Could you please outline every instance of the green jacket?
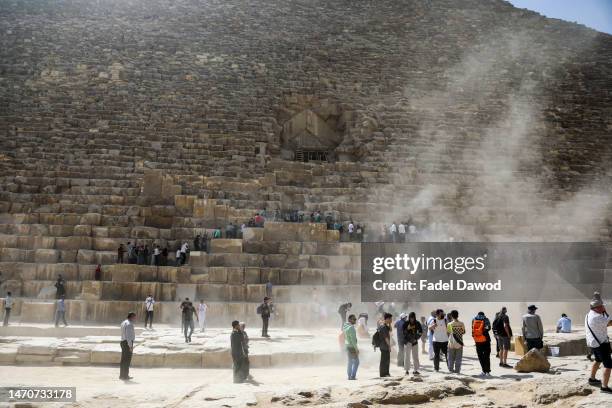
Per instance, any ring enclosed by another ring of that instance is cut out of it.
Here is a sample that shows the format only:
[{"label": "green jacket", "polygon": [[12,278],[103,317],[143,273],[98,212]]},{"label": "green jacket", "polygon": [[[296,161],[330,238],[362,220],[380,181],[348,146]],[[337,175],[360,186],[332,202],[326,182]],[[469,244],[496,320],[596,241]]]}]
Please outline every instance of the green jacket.
[{"label": "green jacket", "polygon": [[358,350],[357,341],[355,326],[347,322],[345,322],[343,326],[343,330],[345,337],[345,345],[348,347]]}]

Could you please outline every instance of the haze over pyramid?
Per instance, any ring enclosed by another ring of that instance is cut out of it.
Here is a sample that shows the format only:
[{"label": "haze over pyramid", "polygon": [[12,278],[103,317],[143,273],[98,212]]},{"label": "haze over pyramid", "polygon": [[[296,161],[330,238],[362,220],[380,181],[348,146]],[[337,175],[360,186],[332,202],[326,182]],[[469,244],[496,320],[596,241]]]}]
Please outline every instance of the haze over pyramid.
[{"label": "haze over pyramid", "polygon": [[[230,209],[221,219],[242,222],[257,210],[291,209],[331,211],[341,219],[365,223],[366,231],[377,235],[381,224],[410,217],[421,227],[429,227],[433,237],[496,240],[514,239],[555,240],[610,239],[610,199],[612,159],[612,36],[515,8],[503,1],[145,1],[3,2],[0,12],[0,95],[1,203],[3,218],[10,221],[28,214],[25,223],[56,224],[47,218],[60,214],[100,214],[100,226],[171,228],[173,240],[193,235],[193,227],[213,226],[220,221],[179,217],[194,214],[174,205],[176,193],[212,199]],[[152,189],[147,189],[144,173],[157,168],[166,178],[162,189],[158,174],[150,174]],[[327,158],[329,162],[294,162],[296,157],[302,160]],[[162,210],[153,204],[171,204]],[[40,212],[42,219],[27,220]]]}]

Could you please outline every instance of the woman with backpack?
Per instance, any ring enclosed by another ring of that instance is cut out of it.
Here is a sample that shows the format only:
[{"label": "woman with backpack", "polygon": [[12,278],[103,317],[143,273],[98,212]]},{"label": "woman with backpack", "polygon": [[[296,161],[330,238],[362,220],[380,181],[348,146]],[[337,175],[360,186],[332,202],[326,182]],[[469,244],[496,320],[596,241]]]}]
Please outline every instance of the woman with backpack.
[{"label": "woman with backpack", "polygon": [[490,363],[491,341],[489,333],[491,326],[489,319],[485,315],[485,313],[481,311],[477,315],[472,321],[472,336],[474,339],[476,345],[476,349],[478,357],[482,370],[481,376],[490,376],[491,369],[490,368]]},{"label": "woman with backpack", "polygon": [[413,312],[409,312],[408,319],[404,324],[403,329],[404,349],[404,368],[407,375],[409,374],[411,363],[411,355],[414,362],[414,368],[413,375],[419,375],[420,362],[419,361],[419,340],[421,339],[423,332],[423,328],[420,322],[416,318],[416,314]]}]

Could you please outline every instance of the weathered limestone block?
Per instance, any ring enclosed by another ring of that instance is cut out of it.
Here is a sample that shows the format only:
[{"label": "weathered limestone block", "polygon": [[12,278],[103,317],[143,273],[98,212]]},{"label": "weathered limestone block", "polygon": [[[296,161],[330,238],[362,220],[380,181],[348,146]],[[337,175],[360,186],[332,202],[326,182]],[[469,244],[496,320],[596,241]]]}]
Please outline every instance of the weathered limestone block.
[{"label": "weathered limestone block", "polygon": [[0,260],[4,262],[26,262],[26,251],[20,249],[12,248],[0,248]]},{"label": "weathered limestone block", "polygon": [[300,283],[300,270],[296,269],[281,269],[280,272],[280,284],[285,285],[295,285]]},{"label": "weathered limestone block", "polygon": [[57,263],[59,259],[59,251],[51,249],[36,249],[35,252],[35,262],[40,263]]},{"label": "weathered limestone block", "polygon": [[231,354],[229,350],[215,351],[205,351],[202,355],[202,368],[227,368],[232,366],[232,359]]},{"label": "weathered limestone block", "polygon": [[84,250],[82,249],[78,251],[77,256],[77,263],[80,264],[92,264],[95,262],[96,258],[96,251],[90,250]]},{"label": "weathered limestone block", "polygon": [[86,213],[81,216],[79,223],[80,224],[88,225],[93,226],[97,226],[101,224],[102,216],[100,213]]},{"label": "weathered limestone block", "polygon": [[309,265],[307,265],[311,268],[328,269],[330,268],[330,258],[329,256],[321,255],[310,255],[309,258]]},{"label": "weathered limestone block", "polygon": [[360,265],[360,260],[355,256],[338,255],[340,256],[329,256],[329,268],[333,270],[354,270],[359,269]]},{"label": "weathered limestone block", "polygon": [[301,254],[302,246],[302,242],[288,241],[279,242],[278,253],[282,254],[293,255],[297,255]]},{"label": "weathered limestone block", "polygon": [[159,229],[150,227],[139,226],[132,228],[131,232],[130,237],[141,239],[159,239]]},{"label": "weathered limestone block", "polygon": [[168,350],[165,354],[164,363],[164,367],[181,368],[186,367],[201,368],[203,365],[203,353],[184,351],[172,351]]},{"label": "weathered limestone block", "polygon": [[60,250],[59,253],[58,262],[63,263],[72,263],[76,262],[78,250]]},{"label": "weathered limestone block", "polygon": [[189,266],[183,266],[181,267],[159,267],[157,271],[157,280],[161,282],[184,283],[190,283],[191,269]]},{"label": "weathered limestone block", "polygon": [[209,282],[214,283],[227,283],[228,281],[228,268],[224,267],[209,267],[208,270]]},{"label": "weathered limestone block", "polygon": [[257,284],[262,283],[261,278],[261,269],[259,268],[247,267],[249,268],[244,268],[244,280],[246,284]]},{"label": "weathered limestone block", "polygon": [[242,240],[238,239],[212,239],[210,243],[211,252],[216,254],[221,253],[242,253]]},{"label": "weathered limestone block", "polygon": [[66,365],[77,364],[81,365],[82,364],[89,364],[91,361],[91,353],[86,351],[72,351],[68,352],[64,351],[58,351],[58,355],[53,358],[53,362],[60,363]]},{"label": "weathered limestone block", "polygon": [[55,304],[51,302],[37,302],[23,301],[21,307],[21,321],[30,322],[43,322],[47,323],[53,321],[55,313]]},{"label": "weathered limestone block", "polygon": [[278,268],[262,268],[261,271],[261,281],[262,283],[266,283],[269,281],[274,284],[280,284],[280,269]]},{"label": "weathered limestone block", "polygon": [[265,285],[257,284],[259,285],[246,285],[246,302],[261,302],[266,294],[266,290]]},{"label": "weathered limestone block", "polygon": [[228,285],[228,289],[229,299],[227,300],[234,302],[241,302],[245,301],[246,295],[246,287],[243,285]]},{"label": "weathered limestone block", "polygon": [[90,360],[92,364],[99,364],[104,365],[119,364],[121,357],[121,350],[119,345],[117,341],[117,343],[107,344],[100,344],[95,346],[91,352]]},{"label": "weathered limestone block", "polygon": [[76,225],[74,228],[74,232],[75,236],[79,236],[90,237],[92,234],[92,229],[91,225],[85,225],[79,224],[81,225]]},{"label": "weathered limestone block", "polygon": [[195,201],[197,198],[197,196],[191,195],[174,195],[175,205],[176,209],[179,215],[184,215],[189,216],[193,214]]},{"label": "weathered limestone block", "polygon": [[[74,227],[75,226],[71,225],[53,224],[55,225],[49,225],[49,234],[56,237],[68,237],[74,235]],[[53,223],[48,223],[51,224]]]},{"label": "weathered limestone block", "polygon": [[95,254],[94,264],[108,265],[113,264],[116,262],[117,255],[116,254],[116,250],[115,252],[109,251],[96,251]]},{"label": "weathered limestone block", "polygon": [[527,352],[519,361],[514,367],[517,372],[548,372],[550,369],[550,364],[544,354],[538,350],[534,348]]},{"label": "weathered limestone block", "polygon": [[59,237],[55,239],[56,249],[63,250],[92,249],[92,239],[87,236],[75,236],[71,237]]},{"label": "weathered limestone block", "polygon": [[208,301],[227,301],[229,298],[229,289],[228,285],[223,284],[197,284],[196,291],[196,295],[198,299],[202,298]]},{"label": "weathered limestone block", "polygon": [[227,280],[229,284],[235,285],[240,284],[244,284],[245,275],[244,270],[244,268],[238,267],[230,267],[232,268],[227,268]]},{"label": "weathered limestone block", "polygon": [[312,365],[313,359],[312,353],[290,353],[280,352],[271,354],[271,366],[275,367],[284,366],[305,366]]},{"label": "weathered limestone block", "polygon": [[0,347],[0,364],[5,365],[10,365],[15,364],[16,360],[17,353],[18,347],[16,346],[3,345],[3,347]]},{"label": "weathered limestone block", "polygon": [[321,285],[323,282],[323,275],[325,271],[318,269],[300,269],[300,284],[305,285]]},{"label": "weathered limestone block", "polygon": [[258,242],[263,241],[264,233],[264,228],[246,228],[243,233],[243,241],[248,242]]},{"label": "weathered limestone block", "polygon": [[16,362],[19,363],[49,363],[53,361],[54,357],[53,355],[34,355],[24,354],[18,353],[16,356]]},{"label": "weathered limestone block", "polygon": [[56,279],[60,273],[63,277],[63,278],[69,281],[77,281],[79,276],[78,271],[78,265],[71,263],[63,263],[59,264],[36,264],[36,273],[37,279],[46,280],[52,281]]},{"label": "weathered limestone block", "polygon": [[92,236],[95,238],[108,238],[109,236],[109,228],[107,227],[92,227]]},{"label": "weathered limestone block", "polygon": [[78,298],[84,300],[100,300],[102,295],[102,283],[99,281],[84,281],[82,284],[82,291]]},{"label": "weathered limestone block", "polygon": [[132,358],[132,365],[135,367],[163,367],[165,363],[165,356],[166,352],[162,348],[162,350],[154,348],[142,347],[135,347]]},{"label": "weathered limestone block", "polygon": [[269,354],[250,354],[249,357],[250,367],[253,368],[267,368],[271,366],[271,355]]},{"label": "weathered limestone block", "polygon": [[337,230],[327,230],[326,233],[326,241],[335,242],[339,241],[340,239],[340,232]]},{"label": "weathered limestone block", "polygon": [[[0,248],[13,248],[18,247],[18,237],[13,235],[10,235],[0,234]],[[19,246],[19,248],[23,248],[25,246]],[[29,248],[26,245],[25,248]]]},{"label": "weathered limestone block", "polygon": [[135,282],[139,281],[140,273],[140,266],[131,264],[118,264],[114,265],[109,265],[108,269],[111,275],[113,282]]},{"label": "weathered limestone block", "polygon": [[212,199],[195,199],[193,205],[193,216],[199,218],[206,220],[215,220],[215,210],[216,200]]},{"label": "weathered limestone block", "polygon": [[349,285],[349,277],[350,273],[345,271],[329,270],[322,271],[323,285],[333,285],[335,286],[340,285]]}]

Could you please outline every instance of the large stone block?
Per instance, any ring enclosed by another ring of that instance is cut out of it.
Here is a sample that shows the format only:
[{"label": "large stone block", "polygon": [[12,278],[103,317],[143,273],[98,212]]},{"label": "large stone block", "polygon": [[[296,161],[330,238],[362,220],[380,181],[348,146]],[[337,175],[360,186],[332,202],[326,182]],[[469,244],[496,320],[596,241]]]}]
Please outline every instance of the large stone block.
[{"label": "large stone block", "polygon": [[164,364],[165,367],[179,368],[190,367],[195,368],[199,368],[203,367],[203,353],[184,351],[172,351],[168,350],[165,355]]},{"label": "large stone block", "polygon": [[232,268],[227,268],[227,280],[229,284],[237,285],[238,284],[244,284],[244,268],[238,267],[230,267]]},{"label": "large stone block", "polygon": [[228,268],[224,267],[212,267],[208,268],[208,277],[209,275],[208,281],[212,283],[227,283],[228,281]]},{"label": "large stone block", "polygon": [[101,282],[97,281],[84,281],[82,284],[82,291],[80,295],[79,294],[79,299],[88,300],[97,300],[101,299],[102,293],[102,286]]},{"label": "large stone block", "polygon": [[78,251],[77,256],[77,263],[80,264],[94,264],[94,263],[96,259],[96,251],[90,250],[82,250],[82,249]]},{"label": "large stone block", "polygon": [[244,268],[244,282],[247,284],[257,284],[262,283],[261,276],[261,268],[252,267],[250,268]]},{"label": "large stone block", "polygon": [[164,367],[165,363],[165,350],[162,350],[154,348],[140,347],[135,347],[132,358],[132,365],[135,367]]},{"label": "large stone block", "polygon": [[55,314],[55,304],[51,302],[35,302],[23,301],[21,307],[21,321],[28,322],[41,322],[48,323],[52,322]]},{"label": "large stone block", "polygon": [[229,350],[225,350],[221,351],[205,351],[202,355],[202,368],[228,368],[232,366],[232,359],[231,354]]},{"label": "large stone block", "polygon": [[214,220],[215,216],[215,210],[216,200],[212,199],[197,199],[194,201],[193,212],[194,217],[201,218],[207,220]]},{"label": "large stone block", "polygon": [[178,195],[174,196],[176,210],[177,210],[178,214],[183,215],[192,215],[194,211],[194,203],[198,196],[190,195]]},{"label": "large stone block", "polygon": [[35,262],[40,263],[57,263],[59,258],[59,251],[51,249],[37,249],[34,256]]},{"label": "large stone block", "polygon": [[210,241],[210,249],[211,253],[219,254],[220,253],[242,253],[242,240],[238,239],[214,239]]},{"label": "large stone block", "polygon": [[118,342],[113,344],[102,344],[95,346],[91,352],[91,356],[90,358],[91,364],[112,365],[119,364],[121,359],[121,350]]},{"label": "large stone block", "polygon": [[258,242],[263,241],[264,233],[264,229],[262,228],[246,228],[243,232],[243,237],[242,239],[246,242]]},{"label": "large stone block", "polygon": [[92,249],[92,239],[87,236],[73,236],[71,237],[59,237],[55,239],[55,243],[56,249],[63,250]]},{"label": "large stone block", "polygon": [[[323,275],[325,271],[318,269],[300,269],[300,284],[305,285],[321,285],[323,282]],[[331,272],[330,270],[326,272]]]},{"label": "large stone block", "polygon": [[135,282],[139,281],[141,267],[137,265],[129,264],[119,264],[115,265],[110,265],[107,267],[111,275],[113,282]]},{"label": "large stone block", "polygon": [[285,285],[296,285],[300,283],[300,270],[296,269],[281,269],[280,272],[280,284]]},{"label": "large stone block", "polygon": [[158,228],[139,226],[141,227],[136,227],[132,228],[130,236],[135,238],[142,239],[159,239],[159,230]]}]

